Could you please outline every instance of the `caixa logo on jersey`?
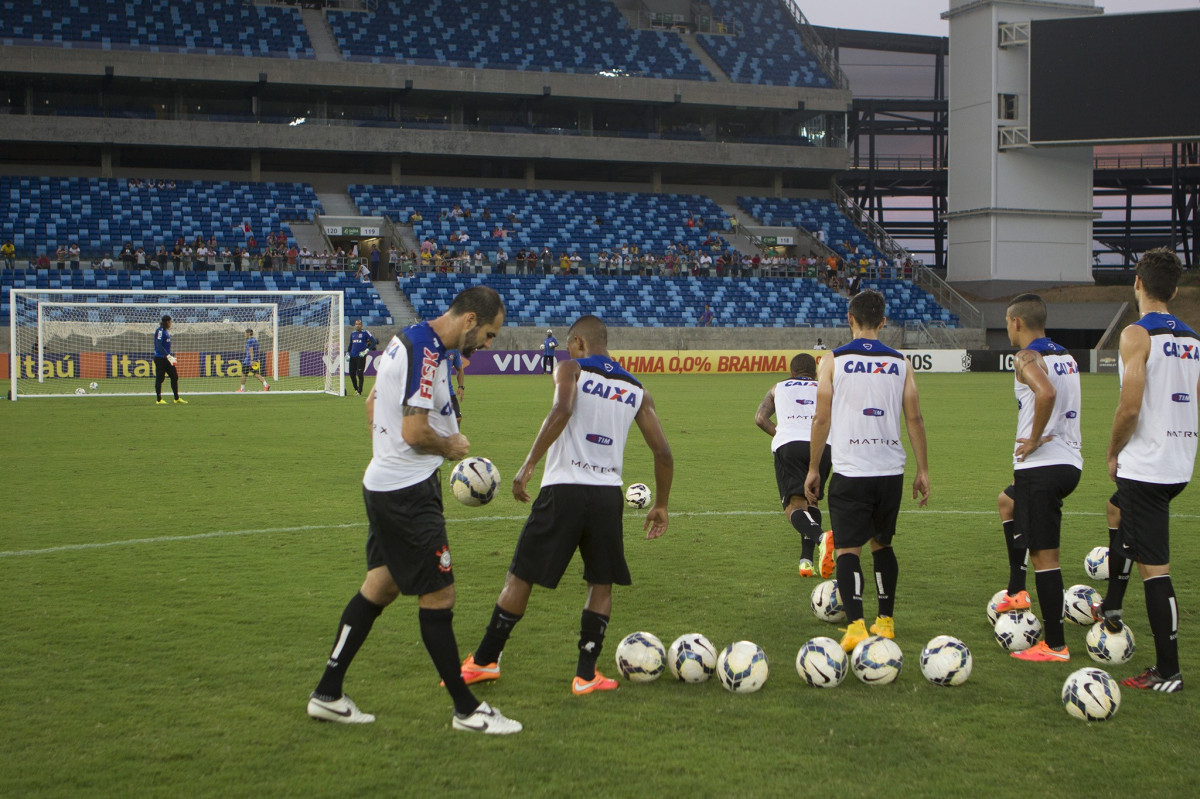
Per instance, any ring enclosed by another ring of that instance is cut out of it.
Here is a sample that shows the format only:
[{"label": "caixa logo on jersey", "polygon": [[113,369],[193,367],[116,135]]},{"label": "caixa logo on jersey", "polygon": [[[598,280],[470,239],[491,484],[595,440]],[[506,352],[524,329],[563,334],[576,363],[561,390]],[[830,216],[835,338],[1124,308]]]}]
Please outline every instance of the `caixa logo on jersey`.
[{"label": "caixa logo on jersey", "polygon": [[1178,403],[1190,403],[1190,395],[1187,393],[1175,393],[1171,395],[1171,401]]},{"label": "caixa logo on jersey", "polygon": [[865,408],[862,412],[863,416],[874,417],[881,417],[885,416],[885,412],[883,409],[875,408]]},{"label": "caixa logo on jersey", "polygon": [[851,374],[857,373],[872,374],[899,375],[900,373],[897,362],[879,362],[847,361],[843,368],[843,372]]},{"label": "caixa logo on jersey", "polygon": [[1054,362],[1054,370],[1057,375],[1070,375],[1078,373],[1078,364],[1073,360]]},{"label": "caixa logo on jersey", "polygon": [[635,407],[637,402],[637,394],[630,388],[622,388],[587,379],[581,386],[582,392]]},{"label": "caixa logo on jersey", "polygon": [[586,441],[603,446],[610,446],[614,443],[612,438],[603,435],[592,433],[588,433],[585,437]]},{"label": "caixa logo on jersey", "polygon": [[1180,344],[1172,341],[1168,341],[1163,343],[1163,353],[1169,357],[1175,357],[1186,360],[1200,360],[1200,345],[1190,344]]}]

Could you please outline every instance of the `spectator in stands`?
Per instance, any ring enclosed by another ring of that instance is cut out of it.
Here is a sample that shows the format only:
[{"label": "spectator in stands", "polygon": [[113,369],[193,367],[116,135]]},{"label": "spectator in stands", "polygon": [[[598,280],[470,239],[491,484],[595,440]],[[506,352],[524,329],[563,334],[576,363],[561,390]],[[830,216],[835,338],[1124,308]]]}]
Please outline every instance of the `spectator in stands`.
[{"label": "spectator in stands", "polygon": [[68,249],[68,253],[70,261],[70,265],[72,269],[80,269],[80,249],[76,242],[71,242]]},{"label": "spectator in stands", "polygon": [[459,231],[455,231],[450,234],[449,239],[449,243],[454,244],[460,241],[461,234]]},{"label": "spectator in stands", "polygon": [[107,253],[105,253],[99,264],[99,267],[104,270],[111,270],[114,266],[114,262],[111,256]]},{"label": "spectator in stands", "polygon": [[573,274],[577,274],[581,273],[582,259],[577,251],[572,251],[570,258],[571,264],[571,270]]},{"label": "spectator in stands", "polygon": [[264,249],[261,258],[261,269],[265,271],[271,271],[274,267],[274,251],[273,247],[268,247]]},{"label": "spectator in stands", "polygon": [[494,227],[492,234],[492,239],[501,239],[505,237],[503,228],[501,224],[497,223]]},{"label": "spectator in stands", "polygon": [[735,215],[731,215],[729,219],[729,229],[732,233],[736,235],[739,229],[739,221]]},{"label": "spectator in stands", "polygon": [[481,213],[481,220],[486,222],[491,220],[491,215],[489,209],[485,207]]},{"label": "spectator in stands", "polygon": [[132,269],[135,261],[134,251],[131,242],[126,241],[119,255],[119,259],[127,269]]},{"label": "spectator in stands", "polygon": [[369,256],[370,271],[372,280],[380,279],[380,271],[382,256],[377,244],[373,244]]},{"label": "spectator in stands", "polygon": [[709,252],[702,252],[698,259],[698,267],[701,275],[707,277],[711,276],[713,267],[713,258]]},{"label": "spectator in stands", "polygon": [[855,274],[850,277],[847,283],[847,295],[851,298],[858,294],[861,289],[861,282],[862,278],[860,274]]},{"label": "spectator in stands", "polygon": [[826,350],[827,348],[823,343],[821,338],[818,338],[813,348],[815,350]]},{"label": "spectator in stands", "polygon": [[[44,252],[39,255],[36,261],[36,265],[38,269],[49,269],[51,262],[48,255]],[[111,258],[110,260],[110,266],[111,264]]]},{"label": "spectator in stands", "polygon": [[208,269],[210,250],[206,242],[201,240],[194,251],[194,269],[197,271],[204,271]]},{"label": "spectator in stands", "polygon": [[601,251],[597,258],[597,266],[600,274],[606,276],[609,274],[609,256],[607,251]]},{"label": "spectator in stands", "polygon": [[559,273],[563,275],[569,275],[571,270],[571,264],[570,257],[564,250],[560,255],[558,262]]},{"label": "spectator in stands", "polygon": [[227,245],[222,245],[219,256],[221,268],[226,271],[230,271],[232,268],[233,253]]},{"label": "spectator in stands", "polygon": [[398,274],[399,268],[400,254],[396,246],[394,244],[389,247],[388,256],[389,277],[394,277]]},{"label": "spectator in stands", "polygon": [[715,315],[711,308],[710,304],[706,303],[704,309],[701,314],[698,321],[698,326],[704,327],[705,326],[711,326]]},{"label": "spectator in stands", "polygon": [[143,247],[138,246],[134,254],[135,263],[138,269],[144,269],[147,264],[147,255]]},{"label": "spectator in stands", "polygon": [[151,268],[165,269],[169,259],[169,254],[164,244],[160,244],[150,264]]},{"label": "spectator in stands", "polygon": [[435,244],[430,237],[426,237],[421,243],[420,247],[423,257],[432,255],[436,248]]},{"label": "spectator in stands", "polygon": [[689,212],[686,223],[687,227],[691,229],[695,228],[697,223],[695,217]]},{"label": "spectator in stands", "polygon": [[412,212],[409,216],[409,223],[418,223],[423,222],[423,216],[418,209]]},{"label": "spectator in stands", "polygon": [[63,269],[66,267],[67,259],[67,251],[65,247],[60,244],[56,250],[55,262],[58,269]]},{"label": "spectator in stands", "polygon": [[364,283],[370,283],[372,278],[371,272],[366,260],[361,260],[356,273],[357,278]]},{"label": "spectator in stands", "polygon": [[455,203],[449,213],[449,217],[453,219],[458,220],[463,218],[463,212],[461,206]]},{"label": "spectator in stands", "polygon": [[0,246],[0,255],[3,259],[4,263],[6,269],[15,269],[15,246],[11,240],[5,240],[4,244]]},{"label": "spectator in stands", "polygon": [[497,271],[502,274],[506,273],[508,262],[508,254],[503,248],[497,249],[495,260]]},{"label": "spectator in stands", "polygon": [[472,256],[474,272],[476,274],[482,274],[483,270],[484,260],[483,250],[477,249]]}]

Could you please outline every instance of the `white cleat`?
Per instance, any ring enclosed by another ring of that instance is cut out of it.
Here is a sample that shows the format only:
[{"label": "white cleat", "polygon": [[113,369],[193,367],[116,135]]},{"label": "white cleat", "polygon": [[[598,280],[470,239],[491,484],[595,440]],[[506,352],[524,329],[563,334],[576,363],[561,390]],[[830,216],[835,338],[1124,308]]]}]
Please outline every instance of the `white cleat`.
[{"label": "white cleat", "polygon": [[487,702],[482,702],[472,714],[464,717],[456,713],[453,718],[452,727],[457,730],[482,732],[486,734],[499,735],[515,734],[524,728],[520,722],[506,717],[497,710],[493,709]]},{"label": "white cleat", "polygon": [[307,715],[316,720],[347,724],[367,724],[375,721],[375,716],[361,711],[350,698],[344,695],[338,700],[331,702],[311,696],[307,705]]}]

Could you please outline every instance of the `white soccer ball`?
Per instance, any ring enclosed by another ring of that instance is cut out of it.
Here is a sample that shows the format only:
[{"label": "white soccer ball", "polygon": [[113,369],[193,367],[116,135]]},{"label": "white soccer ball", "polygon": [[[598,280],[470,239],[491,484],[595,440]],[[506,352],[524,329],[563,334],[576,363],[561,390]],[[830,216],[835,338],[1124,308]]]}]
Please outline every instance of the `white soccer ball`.
[{"label": "white soccer ball", "polygon": [[625,503],[629,508],[638,509],[643,509],[647,507],[651,504],[652,494],[650,489],[645,483],[633,483],[627,489],[625,493]]},{"label": "white soccer ball", "polygon": [[89,389],[93,391],[97,390],[99,387],[99,383],[94,381],[89,384]]},{"label": "white soccer ball", "polygon": [[920,666],[922,673],[930,683],[941,686],[956,686],[965,682],[970,676],[973,665],[972,655],[966,644],[959,639],[948,635],[939,635],[929,641],[922,651],[920,658]]},{"label": "white soccer ball", "polygon": [[703,635],[696,633],[689,633],[678,637],[669,648],[667,655],[667,664],[671,673],[676,679],[688,683],[699,683],[707,681],[715,671],[717,655],[714,645]]},{"label": "white soccer ball", "polygon": [[1061,701],[1069,715],[1085,721],[1103,721],[1112,717],[1118,710],[1121,700],[1121,693],[1118,683],[1103,670],[1093,667],[1087,667],[1078,670],[1069,675],[1064,683],[1061,694]]},{"label": "white soccer ball", "polygon": [[999,615],[997,608],[997,604],[1007,595],[1007,589],[1002,589],[996,592],[988,602],[987,613],[989,623],[994,626]]},{"label": "white soccer ball", "polygon": [[1085,558],[1084,563],[1084,567],[1090,578],[1097,580],[1107,580],[1109,576],[1109,547],[1097,546],[1090,551]]},{"label": "white soccer ball", "polygon": [[837,580],[830,579],[819,583],[812,591],[810,597],[810,606],[815,616],[820,620],[831,623],[843,622],[846,617],[837,588]]},{"label": "white soccer ball", "polygon": [[837,640],[825,636],[809,639],[800,649],[796,659],[796,669],[800,676],[810,685],[816,687],[831,688],[841,684],[849,670],[849,659]]},{"label": "white soccer ball", "polygon": [[994,629],[994,635],[999,645],[1004,649],[1011,652],[1022,651],[1035,645],[1041,636],[1042,625],[1039,619],[1029,611],[1011,611],[1002,614],[998,617]]},{"label": "white soccer ball", "polygon": [[1122,624],[1121,630],[1115,633],[1106,628],[1104,622],[1093,624],[1086,637],[1085,644],[1089,655],[1095,662],[1106,663],[1123,664],[1128,662],[1132,657],[1135,651],[1135,642],[1133,634],[1128,625]]},{"label": "white soccer ball", "polygon": [[720,682],[725,689],[734,693],[750,693],[758,691],[768,679],[769,667],[765,653],[762,648],[750,641],[739,641],[729,645],[718,655],[716,669]]},{"label": "white soccer ball", "polygon": [[453,469],[450,479],[451,490],[456,498],[463,504],[474,507],[486,504],[493,499],[500,482],[500,474],[492,462],[484,457],[468,457],[459,462]]},{"label": "white soccer ball", "polygon": [[659,638],[645,631],[633,633],[625,637],[617,647],[615,655],[616,664],[621,675],[632,682],[651,682],[661,676],[666,666],[666,652]]},{"label": "white soccer ball", "polygon": [[854,649],[850,659],[852,669],[859,680],[866,684],[873,685],[889,684],[897,679],[903,667],[903,655],[899,646],[891,639],[876,635],[872,635],[860,642]]},{"label": "white soccer ball", "polygon": [[1082,584],[1070,586],[1064,593],[1064,618],[1078,625],[1087,626],[1094,623],[1091,611],[1092,603],[1099,601],[1100,595],[1097,590],[1090,586]]},{"label": "white soccer ball", "polygon": [[74,393],[77,395],[84,395],[87,393],[85,388],[81,387],[77,387],[79,388],[76,388]]}]

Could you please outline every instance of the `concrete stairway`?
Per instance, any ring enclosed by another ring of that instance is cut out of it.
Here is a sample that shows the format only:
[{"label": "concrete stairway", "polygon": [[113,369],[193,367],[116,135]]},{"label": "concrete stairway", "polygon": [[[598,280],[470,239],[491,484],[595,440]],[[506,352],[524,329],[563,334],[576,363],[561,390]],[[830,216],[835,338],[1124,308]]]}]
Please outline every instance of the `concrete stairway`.
[{"label": "concrete stairway", "polygon": [[418,322],[419,318],[408,298],[398,290],[396,280],[379,280],[372,283],[387,307],[393,319],[393,324],[399,329]]},{"label": "concrete stairway", "polygon": [[698,42],[694,33],[689,33],[685,34],[680,34],[681,41],[691,50],[705,67],[714,77],[718,82],[727,83],[731,83],[731,79],[727,75],[704,49]]},{"label": "concrete stairway", "polygon": [[350,198],[344,191],[338,192],[318,191],[317,196],[324,210],[324,216],[344,216],[355,217],[360,215]]},{"label": "concrete stairway", "polygon": [[318,61],[333,62],[344,60],[334,37],[332,30],[322,9],[302,7],[301,12],[301,18]]},{"label": "concrete stairway", "polygon": [[307,246],[310,252],[319,253],[327,249],[326,241],[322,232],[316,223],[312,222],[294,221],[288,223],[299,249]]}]

